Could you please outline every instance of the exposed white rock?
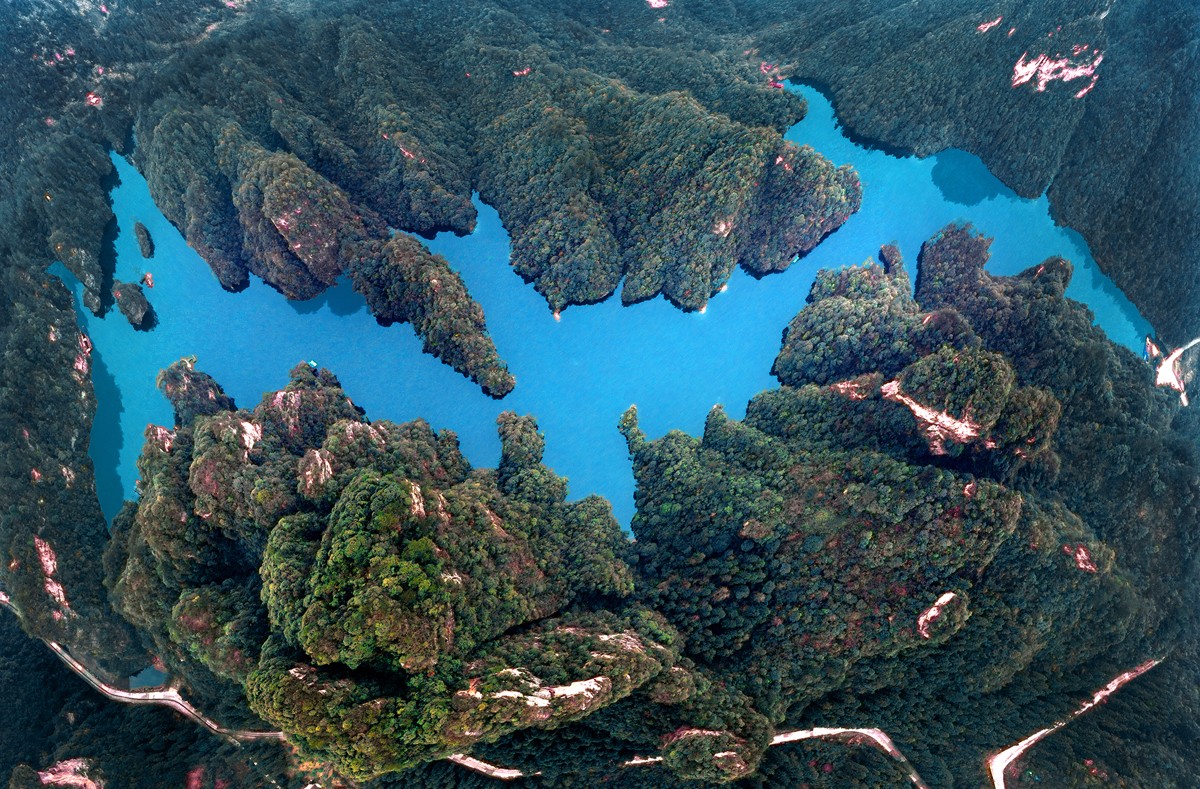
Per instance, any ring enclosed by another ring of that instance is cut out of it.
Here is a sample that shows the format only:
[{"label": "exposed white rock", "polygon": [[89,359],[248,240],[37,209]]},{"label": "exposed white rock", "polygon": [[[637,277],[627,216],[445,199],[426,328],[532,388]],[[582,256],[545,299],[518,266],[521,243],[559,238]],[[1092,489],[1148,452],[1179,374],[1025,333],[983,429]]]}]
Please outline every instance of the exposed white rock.
[{"label": "exposed white rock", "polygon": [[411,499],[411,512],[413,516],[422,518],[426,517],[426,512],[425,503],[420,486],[410,481],[409,480]]}]

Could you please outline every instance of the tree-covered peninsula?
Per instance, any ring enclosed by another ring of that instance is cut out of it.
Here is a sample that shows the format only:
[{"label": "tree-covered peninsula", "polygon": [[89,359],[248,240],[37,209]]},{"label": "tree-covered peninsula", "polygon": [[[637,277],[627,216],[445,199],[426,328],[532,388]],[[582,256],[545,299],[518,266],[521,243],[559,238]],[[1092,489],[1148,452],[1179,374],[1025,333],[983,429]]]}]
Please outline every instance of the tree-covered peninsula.
[{"label": "tree-covered peninsula", "polygon": [[[1195,536],[1200,490],[1197,420],[1171,391],[1156,387],[1151,366],[1107,340],[1084,308],[1062,297],[1072,267],[1056,257],[1011,278],[984,273],[989,241],[967,227],[949,226],[922,249],[915,297],[897,249],[884,247],[880,262],[819,274],[806,305],[788,327],[774,370],[782,385],[754,398],[741,422],[714,408],[700,438],[676,432],[648,441],[632,407],[621,421],[638,483],[632,543],[625,539],[602,498],[568,501],[565,482],[542,464],[544,440],[532,419],[505,413],[498,424],[503,449],[496,469],[470,468],[449,431],[366,420],[327,371],[300,365],[285,388],[242,410],[187,359],[164,371],[158,384],[176,408],[175,425],[148,427],[139,497],[119,517],[104,565],[113,603],[201,705],[281,730],[300,753],[346,776],[405,786],[444,785],[447,757],[478,759],[559,787],[619,779],[621,785],[894,786],[911,769],[932,786],[975,786],[986,780],[986,757],[1069,715],[1113,678],[1148,661],[1163,661],[1151,680],[1177,712],[1124,708],[1160,740],[1159,715],[1184,717],[1197,699],[1185,669],[1194,664]],[[1154,764],[1133,763],[1118,754],[1147,744],[1126,720],[1121,737],[1082,727],[1039,754],[1038,772],[1068,786],[1080,765],[1063,753],[1105,754],[1100,770],[1136,785],[1167,785],[1187,768],[1166,747]],[[885,732],[910,765],[833,739],[798,735],[840,728]]]},{"label": "tree-covered peninsula", "polygon": [[[498,421],[503,450],[497,470],[471,469],[450,432],[435,433],[424,423],[367,422],[327,371],[298,366],[287,388],[267,395],[252,411],[236,410],[217,384],[185,360],[164,371],[159,384],[177,408],[175,427],[150,426],[141,460],[141,498],[119,516],[104,563],[117,609],[147,636],[149,645],[211,706],[234,708],[241,702],[306,752],[352,777],[369,778],[468,750],[476,743],[528,728],[549,729],[577,720],[686,669],[673,629],[661,616],[629,599],[634,590],[631,551],[606,502],[594,497],[567,503],[565,482],[540,463],[544,444],[533,420],[507,413]],[[687,689],[657,690],[678,700],[685,720]],[[761,750],[766,721],[757,718],[755,747]]]}]

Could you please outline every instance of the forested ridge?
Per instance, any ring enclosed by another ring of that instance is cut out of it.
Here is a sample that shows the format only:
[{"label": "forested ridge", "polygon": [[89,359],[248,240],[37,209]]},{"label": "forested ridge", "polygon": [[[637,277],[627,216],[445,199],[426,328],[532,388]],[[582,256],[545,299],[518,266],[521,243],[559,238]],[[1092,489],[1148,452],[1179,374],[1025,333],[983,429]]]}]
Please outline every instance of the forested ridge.
[{"label": "forested ridge", "polygon": [[738,263],[759,274],[784,268],[857,210],[861,191],[853,170],[834,167],[813,150],[785,144],[780,134],[804,115],[804,101],[780,89],[749,58],[718,48],[696,52],[679,49],[679,35],[649,36],[642,28],[659,24],[644,3],[606,11],[613,28],[545,4],[514,8],[495,2],[421,6],[397,4],[189,6],[170,22],[134,7],[71,9],[34,4],[9,37],[16,46],[42,45],[21,67],[44,92],[28,99],[46,117],[22,119],[11,211],[29,227],[10,243],[36,261],[50,253],[84,282],[87,307],[99,313],[111,302],[105,185],[114,174],[106,149],[132,155],[158,205],[229,290],[242,290],[254,273],[292,299],[310,299],[347,274],[381,323],[410,322],[429,351],[500,398],[514,385],[488,336],[482,311],[448,263],[399,230],[429,237],[438,231],[470,232],[474,226],[473,190],[497,209],[513,240],[512,265],[544,295],[551,310],[606,299],[624,279],[622,297],[628,304],[662,294],[684,309],[701,309]]}]

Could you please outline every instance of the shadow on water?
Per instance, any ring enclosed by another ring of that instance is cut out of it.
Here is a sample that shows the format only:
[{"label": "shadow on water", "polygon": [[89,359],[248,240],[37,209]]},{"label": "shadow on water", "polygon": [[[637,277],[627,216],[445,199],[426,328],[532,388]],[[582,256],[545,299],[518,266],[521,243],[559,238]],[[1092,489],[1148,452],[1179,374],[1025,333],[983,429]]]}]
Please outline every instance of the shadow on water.
[{"label": "shadow on water", "polygon": [[119,470],[121,450],[124,444],[121,415],[124,410],[121,393],[115,377],[105,363],[100,348],[94,348],[91,358],[92,362],[91,373],[97,404],[90,440],[90,455],[93,461],[97,494],[103,514],[110,523],[122,506],[122,488]]},{"label": "shadow on water", "polygon": [[326,306],[335,316],[346,317],[355,314],[367,307],[365,299],[353,289],[352,284],[347,277],[341,277],[337,283],[318,296],[306,301],[287,300],[288,305],[299,314],[303,315],[314,314]]},{"label": "shadow on water", "polygon": [[158,316],[152,305],[140,324],[134,326],[135,331],[149,332],[158,326],[159,322]]},{"label": "shadow on water", "polygon": [[825,107],[816,107],[810,96],[802,96],[808,105],[804,119],[826,117],[834,130],[855,147],[864,151],[879,152],[896,159],[903,159],[913,156],[913,151],[861,133],[856,129],[843,123],[841,114],[837,112],[837,106],[834,98],[836,93],[831,83],[820,79],[812,74],[806,74],[802,77],[796,76],[784,82],[792,87],[794,93],[794,86],[806,86],[819,93]]},{"label": "shadow on water", "polygon": [[992,174],[978,157],[963,150],[950,148],[933,156],[932,178],[945,200],[965,206],[975,206],[986,200],[999,197],[1018,198],[1017,194]]},{"label": "shadow on water", "polygon": [[115,217],[106,226],[101,241],[99,256],[99,265],[102,273],[100,291],[101,314],[107,314],[115,305],[115,297],[112,292],[115,279],[115,274],[118,257],[115,243],[120,231]]},{"label": "shadow on water", "polygon": [[137,674],[129,678],[130,689],[134,690],[146,688],[155,688],[165,686],[168,680],[168,675],[152,667],[147,667]]},{"label": "shadow on water", "polygon": [[[93,463],[96,492],[103,514],[110,524],[123,503],[123,490],[120,466],[121,451],[124,445],[124,436],[121,416],[125,411],[121,390],[116,377],[105,363],[103,349],[95,342],[91,355],[91,376],[97,405],[90,436],[89,455]],[[85,332],[90,315],[81,304],[82,283],[61,263],[57,262],[47,269],[48,273],[57,278],[73,293],[73,303],[78,327]]]},{"label": "shadow on water", "polygon": [[[116,240],[120,232],[115,214],[104,228],[99,251],[99,265],[101,272],[100,294],[101,315],[108,313],[115,305],[115,298],[112,292],[118,258]],[[112,209],[115,191],[121,184],[119,172],[114,168],[102,178],[102,185],[105,190],[107,203]]]},{"label": "shadow on water", "polygon": [[[1136,307],[1123,292],[1113,283],[1111,279],[1103,274],[1098,265],[1087,267],[1088,284],[1093,289],[1102,293],[1112,301],[1110,309],[1118,312],[1142,336],[1155,336],[1155,332],[1149,321],[1143,317]],[[1062,230],[1076,250],[1073,261],[1078,261],[1090,256],[1089,248],[1083,236],[1077,231],[1069,227],[1063,227]],[[1077,266],[1074,276],[1079,278],[1082,274]]]}]

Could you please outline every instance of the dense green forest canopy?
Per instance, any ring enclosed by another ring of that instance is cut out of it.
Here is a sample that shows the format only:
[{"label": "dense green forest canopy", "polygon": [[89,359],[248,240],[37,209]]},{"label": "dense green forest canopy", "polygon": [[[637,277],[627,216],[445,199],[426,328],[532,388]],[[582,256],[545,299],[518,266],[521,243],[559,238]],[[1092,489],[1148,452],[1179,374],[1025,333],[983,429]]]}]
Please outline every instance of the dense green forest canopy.
[{"label": "dense green forest canopy", "polygon": [[[873,262],[819,275],[805,307],[789,325],[774,370],[782,385],[754,398],[741,422],[714,408],[700,438],[674,432],[650,442],[632,409],[621,419],[637,482],[634,542],[627,542],[602,499],[568,500],[565,482],[542,464],[544,441],[532,419],[505,413],[498,422],[503,449],[496,470],[470,468],[448,431],[365,420],[329,372],[299,365],[287,386],[245,411],[187,359],[164,371],[159,385],[177,408],[174,428],[151,426],[139,465],[141,498],[119,517],[105,562],[113,603],[208,706],[255,715],[285,732],[301,752],[360,780],[400,772],[414,786],[438,773],[426,763],[465,751],[562,785],[633,773],[659,785],[886,782],[897,766],[833,744],[769,749],[775,733],[814,726],[882,727],[936,785],[978,785],[986,755],[1065,715],[1114,676],[1151,658],[1190,665],[1200,474],[1195,417],[1152,380],[1152,368],[1103,336],[1084,308],[1063,298],[1072,267],[1056,257],[1011,278],[984,273],[990,239],[951,225],[922,248],[915,297],[895,247]],[[1140,768],[1113,756],[1104,768],[1135,783],[1173,775],[1178,757]],[[1196,701],[1194,686],[1170,691],[1181,711]],[[663,762],[635,770],[621,764],[650,753]],[[1156,678],[1166,685],[1186,675],[1173,665]],[[1090,748],[1124,750],[1097,733]],[[1068,776],[1074,765],[1051,763],[1039,769]]]},{"label": "dense green forest canopy", "polygon": [[[31,634],[65,643],[99,675],[123,678],[160,655],[189,695],[224,722],[280,726],[300,751],[330,769],[400,787],[484,782],[434,759],[465,750],[563,786],[608,779],[627,785],[896,785],[895,764],[836,742],[767,747],[774,732],[812,725],[884,727],[933,785],[979,785],[984,755],[1062,717],[1116,674],[1153,656],[1166,662],[1109,705],[1113,724],[1076,723],[1039,748],[1035,769],[1051,784],[1078,785],[1099,774],[1145,787],[1187,782],[1196,739],[1195,552],[1198,418],[1063,296],[1071,264],[1053,258],[1012,279],[986,275],[987,239],[952,226],[923,249],[915,298],[892,248],[875,264],[820,276],[773,366],[782,387],[756,396],[740,423],[714,411],[702,435],[645,440],[633,411],[622,421],[639,486],[635,544],[625,542],[603,500],[568,501],[565,484],[541,463],[542,440],[529,417],[504,416],[497,469],[470,469],[449,433],[366,421],[328,372],[297,368],[289,386],[243,411],[187,363],[163,373],[179,423],[148,432],[141,495],[108,531],[96,500],[88,443],[99,371],[64,284],[44,273],[57,260],[83,282],[86,308],[147,318],[130,283],[112,282],[111,152],[132,156],[164,213],[234,291],[256,273],[292,297],[308,297],[347,275],[381,322],[410,322],[430,351],[499,398],[514,385],[462,280],[414,236],[473,229],[472,192],[496,207],[512,237],[512,264],[556,310],[613,295],[699,309],[738,264],[758,275],[782,268],[841,224],[860,202],[856,175],[780,138],[805,107],[777,83],[790,75],[828,87],[848,128],[868,142],[925,155],[955,144],[973,151],[1022,195],[1048,190],[1056,215],[1084,233],[1098,260],[1171,343],[1200,333],[1196,254],[1196,7],[1182,0],[1164,2],[830,3],[615,1],[567,9],[554,2],[479,0],[463,3],[89,3],[13,0],[0,18],[0,42],[11,55],[0,138],[0,466],[0,582]],[[57,727],[43,749],[18,754],[39,769],[79,755],[125,786],[112,755],[153,725],[106,709],[84,728]],[[1028,65],[1065,59],[1082,81],[1042,80]],[[203,780],[257,781],[218,758]],[[199,753],[185,736],[164,760],[170,770]],[[72,703],[57,696],[29,705],[53,717]],[[29,644],[6,631],[6,654],[29,655]],[[619,767],[647,753],[663,756],[660,766]],[[13,785],[32,785],[30,767],[16,767]]]},{"label": "dense green forest canopy", "polygon": [[842,123],[855,138],[897,152],[927,156],[952,147],[978,154],[991,172],[1024,197],[1047,193],[1055,220],[1080,232],[1100,267],[1170,343],[1178,345],[1200,335],[1200,191],[1200,161],[1193,153],[1200,144],[1200,116],[1194,100],[1200,87],[1200,6],[1188,0],[1009,0],[981,3],[970,0],[945,0],[916,4],[891,0],[803,4],[770,0],[704,5],[713,11],[695,11],[718,31],[748,30],[766,57],[786,63],[790,76],[828,89]]}]

